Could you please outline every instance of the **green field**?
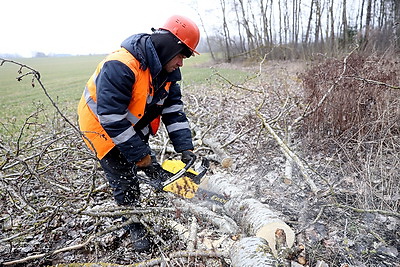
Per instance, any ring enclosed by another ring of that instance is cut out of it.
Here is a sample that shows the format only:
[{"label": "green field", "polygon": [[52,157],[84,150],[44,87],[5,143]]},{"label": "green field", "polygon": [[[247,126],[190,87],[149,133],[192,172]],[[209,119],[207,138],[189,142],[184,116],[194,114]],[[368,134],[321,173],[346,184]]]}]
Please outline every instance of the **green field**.
[{"label": "green field", "polygon": [[[59,108],[69,114],[74,114],[86,82],[98,64],[104,57],[104,55],[96,55],[94,56],[49,57],[41,58],[24,58],[12,59],[15,61],[28,66],[40,72],[41,76],[41,80],[47,92],[56,103]],[[51,103],[38,83],[36,82],[35,87],[31,86],[31,76],[24,77],[21,81],[17,81],[19,66],[9,63],[5,63],[0,68],[0,123],[10,123],[10,120],[14,121],[17,125],[21,123],[40,106],[47,110],[52,108]],[[206,54],[205,54],[185,60],[182,70],[185,86],[192,84],[209,84],[210,77],[214,71],[210,66],[210,57]],[[246,72],[228,69],[217,69],[221,74],[225,75],[234,81],[238,81],[247,76]]]}]

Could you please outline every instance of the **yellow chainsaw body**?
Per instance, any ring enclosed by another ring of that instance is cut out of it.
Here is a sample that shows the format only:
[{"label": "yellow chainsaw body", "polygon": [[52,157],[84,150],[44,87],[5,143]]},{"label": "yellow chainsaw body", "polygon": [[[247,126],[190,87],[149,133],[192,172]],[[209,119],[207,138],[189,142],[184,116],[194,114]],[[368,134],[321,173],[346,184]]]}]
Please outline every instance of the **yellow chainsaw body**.
[{"label": "yellow chainsaw body", "polygon": [[[167,185],[163,189],[164,191],[173,193],[189,199],[194,197],[199,187],[199,186],[188,177],[184,176]],[[178,160],[165,160],[162,165],[162,168],[174,174],[178,172],[186,166],[182,161]],[[187,172],[193,173],[194,175],[198,175],[198,173],[189,168]]]}]

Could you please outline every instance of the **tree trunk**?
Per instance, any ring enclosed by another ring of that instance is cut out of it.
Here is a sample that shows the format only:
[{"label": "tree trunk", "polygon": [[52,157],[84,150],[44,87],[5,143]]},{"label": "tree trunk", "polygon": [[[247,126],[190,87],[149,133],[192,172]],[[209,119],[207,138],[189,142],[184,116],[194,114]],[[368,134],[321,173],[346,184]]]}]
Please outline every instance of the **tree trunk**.
[{"label": "tree trunk", "polygon": [[308,20],[307,28],[305,37],[305,41],[306,45],[308,43],[311,30],[312,16],[314,11],[313,10],[313,5],[315,0],[311,0],[310,12]]},{"label": "tree trunk", "polygon": [[238,29],[239,41],[239,50],[242,54],[246,52],[246,46],[245,39],[242,35],[241,25],[240,21],[241,21],[240,15],[239,14],[238,5],[235,1],[234,6],[234,8],[236,17],[237,29]]},{"label": "tree trunk", "polygon": [[347,15],[346,4],[347,6],[346,0],[343,0],[342,20],[342,48],[345,49],[346,49],[348,41],[347,38],[348,32]]},{"label": "tree trunk", "polygon": [[318,45],[319,41],[320,43],[321,27],[321,5],[320,0],[315,0],[316,8],[316,16],[315,33],[315,44]]},{"label": "tree trunk", "polygon": [[212,46],[210,42],[210,40],[205,27],[201,16],[199,12],[198,11],[198,15],[200,19],[201,25],[203,29],[206,36],[206,40],[209,51],[211,56],[213,60],[214,61],[215,61],[215,57],[213,51]]},{"label": "tree trunk", "polygon": [[285,231],[288,245],[290,247],[294,244],[295,236],[294,231],[283,221],[279,217],[275,212],[268,208],[268,206],[253,198],[254,197],[243,189],[233,185],[221,174],[215,174],[202,182],[201,187],[221,195],[226,196],[230,200],[224,205],[227,215],[234,219],[236,223],[246,230],[246,234],[250,236],[262,237],[266,240],[270,246],[272,253],[276,256],[276,248],[275,231],[278,229],[282,229]]},{"label": "tree trunk", "polygon": [[226,17],[226,5],[225,0],[220,0],[220,4],[222,9],[223,21],[223,29],[225,44],[226,52],[226,56],[227,62],[231,62],[231,50],[230,52],[231,46],[231,41],[230,37],[229,30]]},{"label": "tree trunk", "polygon": [[247,237],[249,238],[244,238],[237,242],[231,249],[229,253],[232,267],[255,267],[259,266],[266,267],[273,267],[277,266],[277,261],[272,255],[268,243],[265,239],[257,237]]},{"label": "tree trunk", "polygon": [[393,0],[394,2],[394,22],[395,32],[396,48],[397,52],[400,51],[400,1],[398,0]]},{"label": "tree trunk", "polygon": [[372,7],[372,0],[368,0],[367,5],[366,22],[365,27],[365,31],[363,43],[362,48],[365,49],[366,49],[369,39],[370,30],[370,26],[372,14],[371,15]]},{"label": "tree trunk", "polygon": [[335,53],[335,42],[334,25],[334,14],[333,10],[334,4],[334,0],[331,0],[331,4],[329,8],[330,18],[330,39],[331,45],[330,43],[331,51],[331,55],[332,57]]},{"label": "tree trunk", "polygon": [[249,23],[247,18],[243,2],[243,0],[237,0],[239,1],[242,13],[243,25],[246,32],[247,37],[248,51],[252,51],[255,47],[253,35],[250,29]]}]

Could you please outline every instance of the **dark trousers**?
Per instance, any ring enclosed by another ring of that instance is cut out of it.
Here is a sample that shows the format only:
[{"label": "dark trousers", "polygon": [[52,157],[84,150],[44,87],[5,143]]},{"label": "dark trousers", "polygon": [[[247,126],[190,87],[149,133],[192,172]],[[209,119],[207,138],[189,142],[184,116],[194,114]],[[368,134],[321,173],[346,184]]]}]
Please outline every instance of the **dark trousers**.
[{"label": "dark trousers", "polygon": [[107,178],[110,185],[113,189],[113,193],[115,201],[120,205],[134,205],[138,200],[140,195],[139,182],[137,176],[136,165],[133,163],[129,163],[126,159],[115,146],[104,158],[100,160],[100,164],[105,173]]}]

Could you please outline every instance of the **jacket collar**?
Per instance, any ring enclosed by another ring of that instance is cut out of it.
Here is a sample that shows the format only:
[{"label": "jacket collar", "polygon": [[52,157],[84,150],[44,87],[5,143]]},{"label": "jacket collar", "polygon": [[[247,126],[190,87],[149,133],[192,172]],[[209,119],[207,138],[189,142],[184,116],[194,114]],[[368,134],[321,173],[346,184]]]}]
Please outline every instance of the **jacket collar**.
[{"label": "jacket collar", "polygon": [[[151,40],[150,35],[145,33],[143,34],[136,34],[129,37],[122,42],[121,46],[129,51],[140,63],[140,68],[145,70],[149,67],[153,80],[159,75],[162,70],[162,66],[153,44]],[[174,71],[168,74],[167,81],[181,81],[181,73],[179,68]]]}]

